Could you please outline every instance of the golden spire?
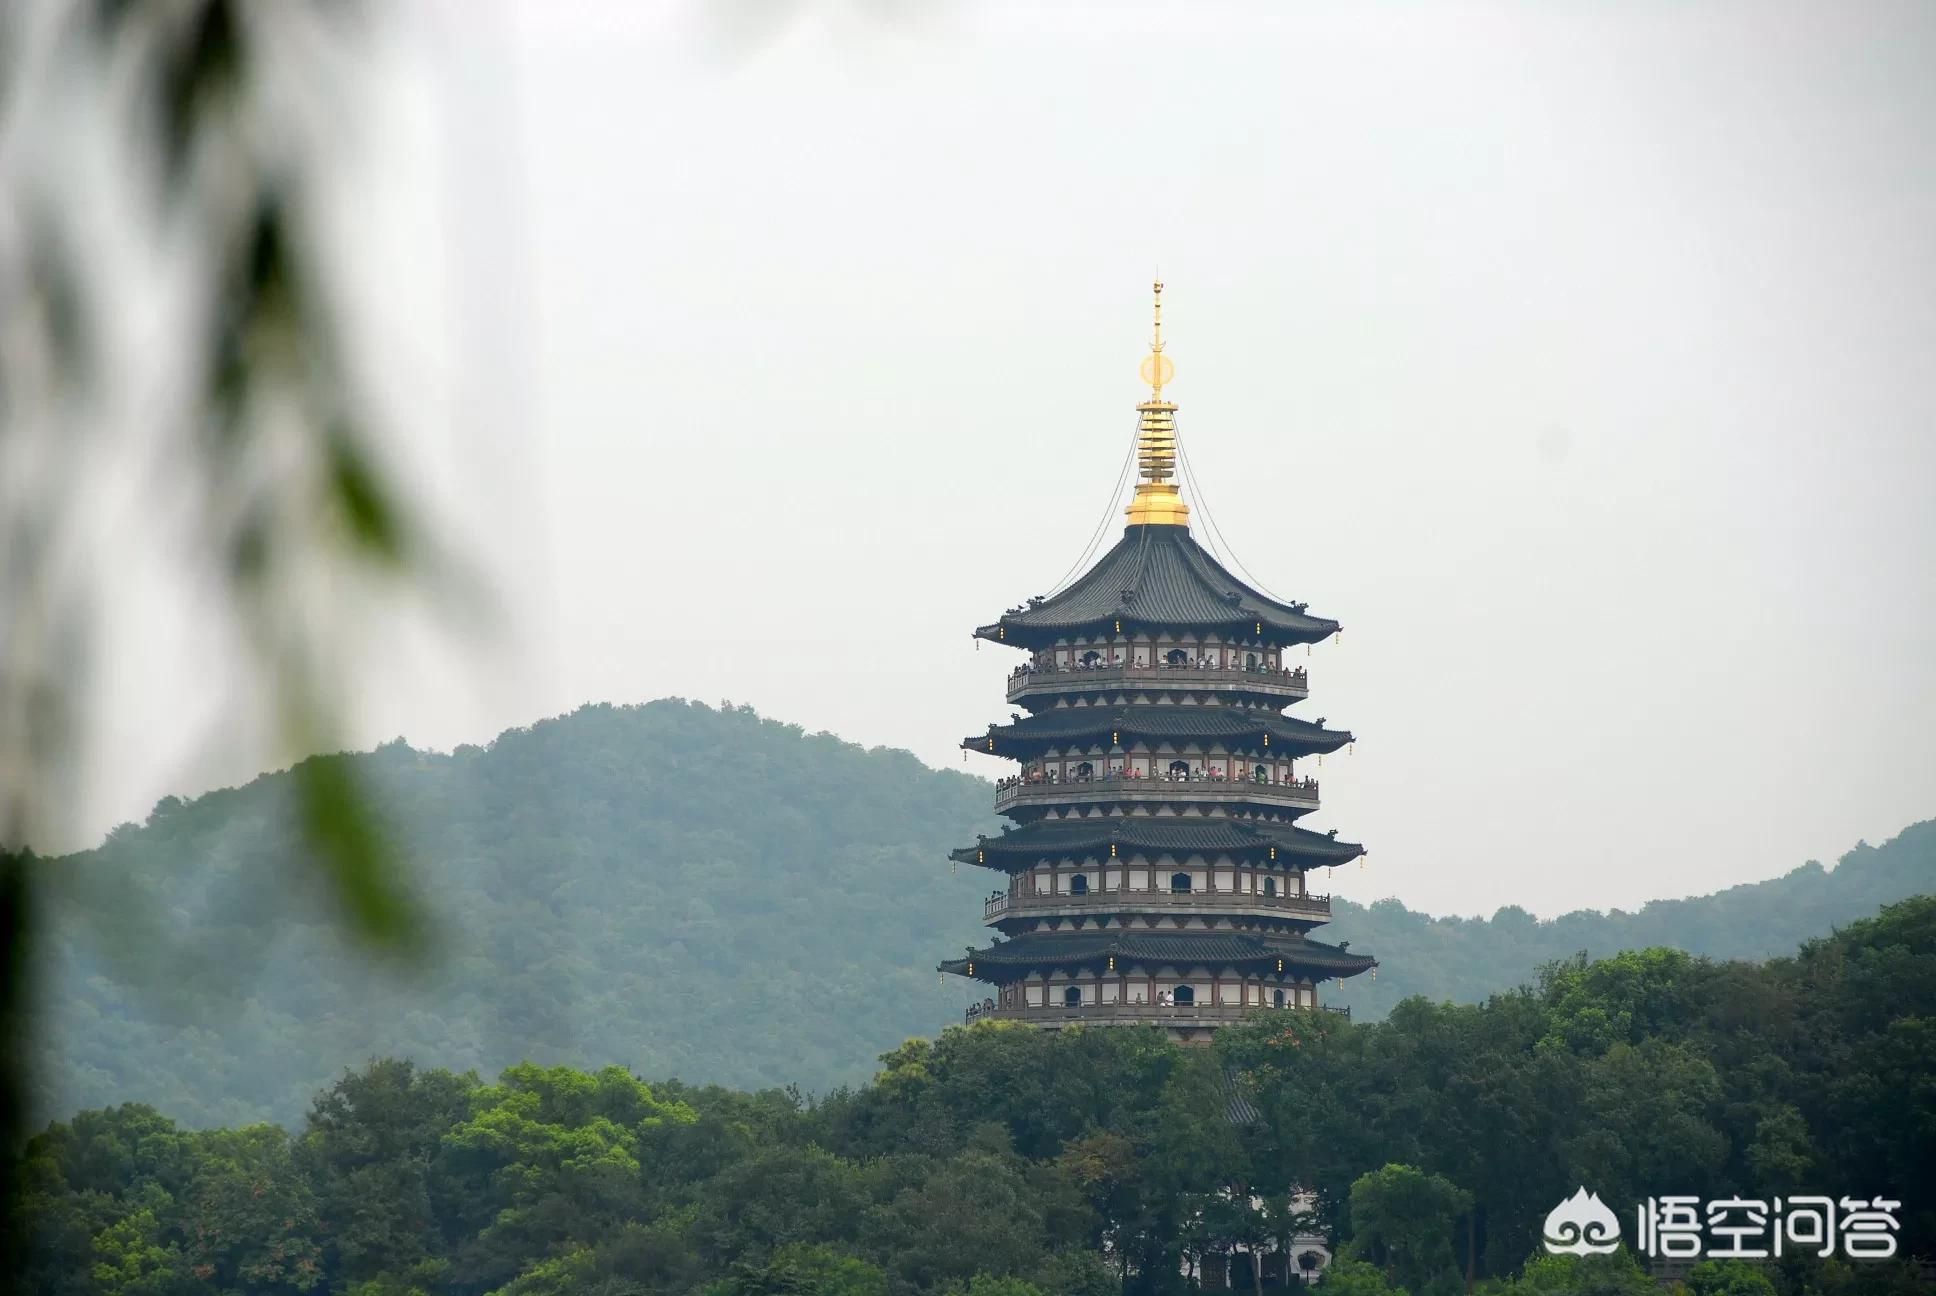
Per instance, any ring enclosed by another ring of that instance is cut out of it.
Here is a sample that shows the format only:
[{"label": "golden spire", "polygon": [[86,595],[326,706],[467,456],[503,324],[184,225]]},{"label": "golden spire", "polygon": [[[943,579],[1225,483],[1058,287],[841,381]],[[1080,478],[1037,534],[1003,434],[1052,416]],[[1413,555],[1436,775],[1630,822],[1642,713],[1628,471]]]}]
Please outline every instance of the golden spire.
[{"label": "golden spire", "polygon": [[1160,280],[1154,283],[1154,330],[1149,355],[1141,362],[1141,378],[1151,386],[1151,397],[1137,407],[1140,414],[1137,450],[1139,478],[1132,501],[1125,511],[1131,525],[1188,525],[1189,510],[1182,500],[1174,479],[1177,466],[1174,418],[1175,404],[1163,400],[1163,389],[1174,377],[1174,364],[1163,351],[1161,294],[1163,286]]}]

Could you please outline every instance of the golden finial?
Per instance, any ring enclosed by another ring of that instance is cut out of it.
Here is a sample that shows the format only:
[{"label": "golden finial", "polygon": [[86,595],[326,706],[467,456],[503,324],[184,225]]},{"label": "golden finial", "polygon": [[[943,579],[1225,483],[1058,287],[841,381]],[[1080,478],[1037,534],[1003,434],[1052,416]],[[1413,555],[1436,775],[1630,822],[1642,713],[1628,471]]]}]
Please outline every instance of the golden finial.
[{"label": "golden finial", "polygon": [[1159,279],[1153,284],[1154,300],[1153,312],[1154,320],[1150,353],[1143,361],[1140,368],[1141,378],[1152,387],[1151,401],[1161,401],[1162,388],[1174,378],[1174,364],[1164,354],[1164,344],[1162,336],[1162,283]]},{"label": "golden finial", "polygon": [[1166,356],[1162,332],[1162,281],[1154,282],[1154,323],[1150,352],[1141,363],[1140,376],[1151,388],[1150,398],[1137,407],[1140,414],[1137,453],[1140,477],[1133,500],[1126,510],[1130,525],[1188,525],[1188,511],[1173,480],[1176,469],[1175,405],[1163,399],[1163,388],[1174,378],[1174,363]]}]

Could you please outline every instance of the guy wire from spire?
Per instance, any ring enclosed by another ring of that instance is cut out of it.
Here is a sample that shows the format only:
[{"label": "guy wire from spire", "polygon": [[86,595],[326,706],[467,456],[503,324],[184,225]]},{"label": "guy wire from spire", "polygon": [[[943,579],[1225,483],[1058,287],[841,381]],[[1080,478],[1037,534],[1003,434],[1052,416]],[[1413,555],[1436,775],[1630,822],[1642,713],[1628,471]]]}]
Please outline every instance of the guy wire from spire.
[{"label": "guy wire from spire", "polygon": [[[1222,534],[1213,515],[1205,503],[1193,470],[1188,466],[1183,458],[1180,435],[1178,441],[1178,477],[1196,498],[1198,510],[1203,515],[1208,527],[1203,536],[1204,546],[1214,559],[1227,569],[1240,570],[1242,565],[1236,558],[1233,548]],[[1255,579],[1243,573],[1259,591],[1268,594]]]},{"label": "guy wire from spire", "polygon": [[1126,476],[1130,476],[1138,445],[1138,433],[1133,431],[1130,440],[1129,449],[1111,492],[1109,503],[1081,555],[1045,597],[1052,597],[1063,590],[1086,565],[1096,549],[1112,517],[1119,508]]},{"label": "guy wire from spire", "polygon": [[1195,496],[1197,509],[1209,523],[1209,529],[1223,548],[1226,563],[1251,583],[1254,588],[1273,600],[1288,607],[1289,601],[1272,591],[1254,576],[1236,555],[1234,549],[1222,534],[1196,476],[1189,464],[1183,446],[1183,438],[1179,433],[1176,440],[1179,471],[1184,475],[1190,493]]}]

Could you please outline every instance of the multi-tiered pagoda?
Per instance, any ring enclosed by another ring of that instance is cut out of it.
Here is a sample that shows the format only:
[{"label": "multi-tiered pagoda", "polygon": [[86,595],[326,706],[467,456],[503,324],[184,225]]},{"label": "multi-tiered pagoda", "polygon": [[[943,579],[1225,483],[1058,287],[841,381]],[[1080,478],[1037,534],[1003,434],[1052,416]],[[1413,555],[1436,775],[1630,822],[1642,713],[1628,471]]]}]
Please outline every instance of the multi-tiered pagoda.
[{"label": "multi-tiered pagoda", "polygon": [[1152,393],[1138,408],[1138,476],[1123,538],[1090,569],[1053,597],[1032,599],[974,635],[1029,654],[1008,680],[1008,700],[1028,713],[964,741],[965,748],[1015,760],[1019,770],[997,784],[996,808],[1016,825],[954,853],[954,859],[993,870],[1003,881],[985,903],[985,922],[999,934],[994,943],[940,968],[990,984],[994,991],[968,1015],[1018,1019],[1053,1028],[1076,1023],[1160,1023],[1186,1042],[1206,1040],[1214,1028],[1266,1009],[1319,1007],[1322,983],[1372,969],[1374,958],[1309,938],[1330,916],[1329,897],[1309,891],[1306,873],[1364,855],[1364,847],[1297,826],[1320,805],[1311,763],[1353,741],[1351,733],[1283,714],[1308,694],[1306,669],[1290,665],[1293,649],[1337,635],[1340,624],[1263,594],[1233,575],[1193,539],[1177,480],[1176,406],[1162,397],[1174,367],[1163,351],[1160,283],[1156,284],[1156,331],[1141,373]]}]

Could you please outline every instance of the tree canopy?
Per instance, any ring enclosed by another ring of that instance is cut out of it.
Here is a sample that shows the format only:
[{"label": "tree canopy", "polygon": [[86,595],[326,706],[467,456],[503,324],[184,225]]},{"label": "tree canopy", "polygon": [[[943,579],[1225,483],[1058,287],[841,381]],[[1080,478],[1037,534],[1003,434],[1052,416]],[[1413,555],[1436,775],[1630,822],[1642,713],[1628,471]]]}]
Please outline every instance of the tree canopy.
[{"label": "tree canopy", "polygon": [[[1281,1282],[1292,1238],[1320,1233],[1340,1249],[1324,1291],[1370,1296],[1461,1291],[1468,1272],[1499,1296],[1637,1296],[1656,1287],[1628,1253],[1580,1259],[1539,1252],[1545,1214],[1583,1183],[1620,1207],[1668,1191],[1764,1198],[1794,1191],[1899,1199],[1903,1255],[1936,1252],[1936,1137],[1928,1126],[1936,1043],[1936,898],[1912,899],[1764,965],[1718,962],[1659,948],[1552,964],[1533,985],[1466,1006],[1408,999],[1378,1024],[1307,1011],[1271,1012],[1204,1049],[1177,1048],[1158,1029],[1036,1029],[994,1020],[907,1042],[883,1055],[871,1081],[809,1100],[795,1090],[741,1091],[535,1062],[509,1066],[494,1080],[384,1059],[343,1075],[313,1100],[301,1125],[192,1130],[139,1103],[82,1112],[34,1137],[17,1165],[28,1199],[13,1227],[32,1255],[24,1289],[62,1296],[212,1296],[217,1293],[344,1293],[350,1296],[745,1296],[1140,1296],[1188,1290],[1191,1275],[1223,1274],[1240,1244],[1271,1256],[1251,1277]],[[1695,1296],[1889,1296],[1917,1280],[1910,1266],[1789,1258],[1774,1266],[1705,1263],[1686,1276]],[[1310,1191],[1309,1212],[1290,1210],[1294,1187]]]}]

